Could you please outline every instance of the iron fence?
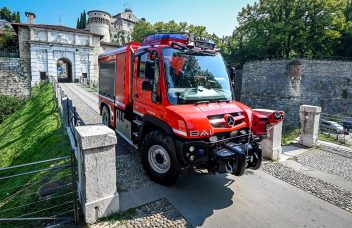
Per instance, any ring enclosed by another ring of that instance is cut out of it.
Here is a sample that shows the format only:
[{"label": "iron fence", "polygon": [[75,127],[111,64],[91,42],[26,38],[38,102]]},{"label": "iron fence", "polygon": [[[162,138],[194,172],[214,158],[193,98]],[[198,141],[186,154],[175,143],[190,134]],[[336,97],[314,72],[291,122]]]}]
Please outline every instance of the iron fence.
[{"label": "iron fence", "polygon": [[76,179],[77,172],[76,167],[76,163],[72,152],[71,156],[67,156],[12,166],[0,169],[0,227],[44,227],[52,225],[74,224],[79,222],[79,210],[77,198]]}]

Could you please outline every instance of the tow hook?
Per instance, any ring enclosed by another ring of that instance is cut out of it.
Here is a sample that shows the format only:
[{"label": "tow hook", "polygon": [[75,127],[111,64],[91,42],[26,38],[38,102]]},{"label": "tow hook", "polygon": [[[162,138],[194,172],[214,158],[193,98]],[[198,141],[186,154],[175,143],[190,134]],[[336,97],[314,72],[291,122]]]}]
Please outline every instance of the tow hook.
[{"label": "tow hook", "polygon": [[227,173],[231,173],[232,175],[233,171],[233,167],[230,162],[231,161],[227,161],[225,164],[225,169]]}]

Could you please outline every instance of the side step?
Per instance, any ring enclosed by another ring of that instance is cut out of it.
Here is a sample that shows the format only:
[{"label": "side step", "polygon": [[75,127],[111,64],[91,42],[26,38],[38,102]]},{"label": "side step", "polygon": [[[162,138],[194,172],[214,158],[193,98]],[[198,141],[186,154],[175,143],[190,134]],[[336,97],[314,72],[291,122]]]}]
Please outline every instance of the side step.
[{"label": "side step", "polygon": [[136,119],[132,121],[134,122],[133,123],[137,125],[139,128],[142,124],[142,121]]}]

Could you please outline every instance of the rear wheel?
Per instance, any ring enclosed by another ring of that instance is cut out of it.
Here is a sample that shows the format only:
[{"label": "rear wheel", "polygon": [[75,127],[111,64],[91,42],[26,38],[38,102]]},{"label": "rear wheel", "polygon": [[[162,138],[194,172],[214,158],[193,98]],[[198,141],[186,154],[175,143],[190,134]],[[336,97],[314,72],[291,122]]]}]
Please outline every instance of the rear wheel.
[{"label": "rear wheel", "polygon": [[102,111],[102,123],[105,125],[109,127],[111,126],[110,115],[109,108],[105,105],[104,104]]},{"label": "rear wheel", "polygon": [[178,165],[172,140],[168,137],[161,131],[154,131],[147,134],[144,138],[141,145],[142,159],[143,166],[148,176],[154,181],[161,184],[166,185],[170,185],[174,183],[179,177],[181,173]]}]

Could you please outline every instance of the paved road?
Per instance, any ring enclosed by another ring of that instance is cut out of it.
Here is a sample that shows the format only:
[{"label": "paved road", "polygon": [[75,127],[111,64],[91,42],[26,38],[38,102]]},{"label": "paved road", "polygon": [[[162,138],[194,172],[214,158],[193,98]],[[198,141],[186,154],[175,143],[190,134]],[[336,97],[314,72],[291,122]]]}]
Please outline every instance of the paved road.
[{"label": "paved road", "polygon": [[199,226],[212,228],[217,227],[320,227],[352,227],[352,214],[318,198],[287,183],[277,179],[261,171],[252,171],[241,177],[237,178],[230,175],[200,176],[187,176],[180,180],[175,186],[169,187],[164,187],[156,184],[132,191],[120,193],[120,203],[121,209],[133,207],[161,198],[167,198],[186,219],[194,226]]},{"label": "paved road", "polygon": [[[342,209],[261,171],[250,171],[240,178],[235,178],[231,175],[200,176],[188,175],[184,177],[174,186],[166,187],[155,184],[151,184],[139,189],[131,190],[120,193],[120,206],[122,210],[141,205],[162,198],[167,198],[177,209],[193,226],[214,227],[352,227],[352,214]],[[74,84],[60,84],[67,95],[71,97],[79,112],[88,112],[80,115],[84,120],[90,123],[100,123],[100,118],[97,112],[97,97]],[[133,149],[118,137],[117,152],[124,154]]]},{"label": "paved road", "polygon": [[[78,113],[83,120],[85,124],[102,124],[101,118],[99,110],[99,102],[97,93],[88,92],[86,88],[80,86],[80,85],[72,83],[60,83],[60,86],[64,92],[73,102],[73,106],[75,106]],[[129,153],[133,148],[128,147],[128,143],[125,142],[121,137],[117,137],[118,143],[116,150],[118,155],[125,154]]]}]

